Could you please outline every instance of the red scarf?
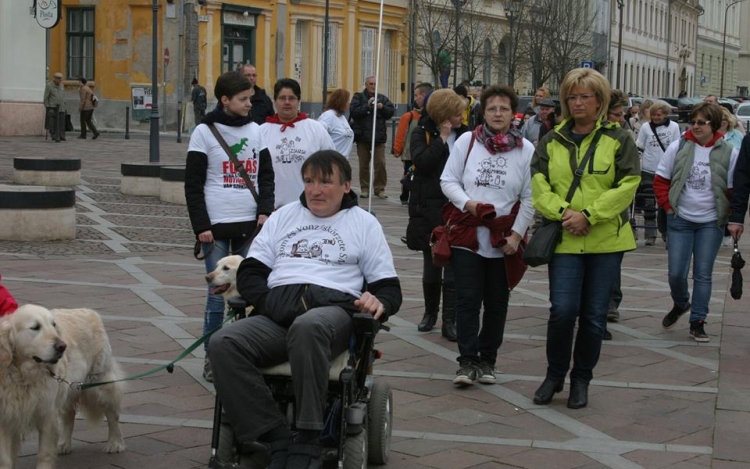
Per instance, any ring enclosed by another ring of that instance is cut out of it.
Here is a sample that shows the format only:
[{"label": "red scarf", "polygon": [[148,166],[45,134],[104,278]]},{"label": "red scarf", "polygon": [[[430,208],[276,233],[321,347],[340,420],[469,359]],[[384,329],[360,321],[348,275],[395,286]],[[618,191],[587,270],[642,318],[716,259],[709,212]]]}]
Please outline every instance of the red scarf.
[{"label": "red scarf", "polygon": [[711,147],[720,139],[725,135],[721,132],[715,132],[711,140],[707,143],[705,145],[700,143],[692,133],[690,128],[684,135],[685,139],[696,143],[698,145],[704,147]]},{"label": "red scarf", "polygon": [[282,122],[279,117],[278,113],[266,118],[266,123],[273,123],[282,125],[281,132],[285,132],[286,128],[290,127],[294,128],[294,123],[308,118],[307,114],[300,112],[294,119],[288,122]]}]

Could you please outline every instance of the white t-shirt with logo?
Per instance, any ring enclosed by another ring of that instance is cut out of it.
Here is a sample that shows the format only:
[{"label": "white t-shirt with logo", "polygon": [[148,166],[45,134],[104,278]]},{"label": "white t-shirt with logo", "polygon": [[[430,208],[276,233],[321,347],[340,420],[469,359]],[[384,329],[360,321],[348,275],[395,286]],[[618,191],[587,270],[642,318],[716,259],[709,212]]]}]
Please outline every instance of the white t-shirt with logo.
[{"label": "white t-shirt with logo", "polygon": [[[696,223],[707,223],[718,219],[715,196],[713,191],[709,158],[712,147],[704,147],[695,144],[694,160],[687,180],[679,197],[678,215],[686,220]],[[675,159],[678,152],[680,139],[669,145],[657,169],[656,174],[666,179],[672,179]],[[727,188],[733,188],[733,174],[739,153],[738,149],[734,149],[731,154]],[[645,126],[640,129],[643,132]]]},{"label": "white t-shirt with logo", "polygon": [[268,281],[269,288],[292,284],[313,284],[341,291],[360,297],[364,282],[370,283],[387,278],[397,277],[392,256],[381,226],[372,215],[358,207],[341,210],[332,217],[318,218],[297,200],[273,212],[250,247],[247,257],[253,257],[272,269]]},{"label": "white t-shirt with logo", "polygon": [[353,145],[354,138],[354,134],[345,116],[339,115],[333,110],[329,109],[321,114],[317,121],[322,123],[331,137],[337,151],[348,159]]},{"label": "white t-shirt with logo", "polygon": [[[191,135],[188,150],[206,154],[208,163],[204,193],[207,211],[212,225],[220,223],[230,223],[255,220],[257,216],[257,205],[250,191],[225,152],[206,124],[199,124]],[[240,127],[232,127],[216,123],[215,126],[231,149],[235,152],[240,163],[244,165],[250,180],[258,191],[257,181],[260,152],[266,148],[259,127],[254,121]]]},{"label": "white t-shirt with logo", "polygon": [[265,123],[260,127],[263,141],[267,144],[272,159],[275,176],[275,206],[279,207],[298,200],[304,189],[303,181],[300,173],[302,165],[309,156],[320,150],[336,149],[323,124],[310,118],[293,123],[294,127],[288,126],[282,131],[283,125],[275,123]]},{"label": "white t-shirt with logo", "polygon": [[[643,149],[641,165],[642,171],[654,174],[665,151],[662,149],[648,122],[644,122],[639,131],[636,146]],[[673,142],[679,139],[681,134],[678,124],[671,120],[669,126],[656,126],[656,130],[659,138],[665,149]]]}]

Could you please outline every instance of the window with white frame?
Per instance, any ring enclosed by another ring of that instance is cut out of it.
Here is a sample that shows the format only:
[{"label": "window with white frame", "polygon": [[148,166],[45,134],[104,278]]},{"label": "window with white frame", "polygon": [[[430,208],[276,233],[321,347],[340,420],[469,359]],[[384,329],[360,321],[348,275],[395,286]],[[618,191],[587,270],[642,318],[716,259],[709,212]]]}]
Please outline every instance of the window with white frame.
[{"label": "window with white frame", "polygon": [[306,26],[305,22],[298,21],[296,24],[295,33],[294,65],[294,78],[299,82],[301,82],[302,78],[304,63],[303,64],[304,50],[304,43],[303,39]]},{"label": "window with white frame", "polygon": [[327,79],[327,86],[331,87],[335,87],[337,82],[337,66],[338,58],[337,54],[338,36],[338,25],[334,23],[329,23],[328,33],[329,32],[327,47],[328,54]]},{"label": "window with white frame", "polygon": [[375,40],[375,28],[363,28],[361,34],[361,50],[362,54],[361,69],[361,74],[362,80],[374,75]]},{"label": "window with white frame", "polygon": [[94,24],[95,10],[92,8],[69,8],[67,11],[67,28],[66,32],[67,44],[67,74],[68,78],[75,78],[84,77],[88,79],[94,79]]}]

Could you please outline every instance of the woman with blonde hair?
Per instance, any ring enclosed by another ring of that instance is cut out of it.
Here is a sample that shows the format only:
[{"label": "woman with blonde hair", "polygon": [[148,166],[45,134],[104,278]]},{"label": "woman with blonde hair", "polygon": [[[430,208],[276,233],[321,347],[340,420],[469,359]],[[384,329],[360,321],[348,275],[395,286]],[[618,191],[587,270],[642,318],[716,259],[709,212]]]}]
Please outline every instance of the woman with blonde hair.
[{"label": "woman with blonde hair", "polygon": [[730,113],[728,109],[722,107],[722,121],[719,129],[724,135],[724,139],[736,149],[740,148],[744,135],[738,128],[738,120],[734,115]]},{"label": "woman with blonde hair", "polygon": [[[536,404],[549,404],[555,393],[561,392],[572,359],[571,384],[567,407],[574,409],[585,407],[588,401],[588,386],[599,358],[610,298],[620,269],[623,253],[636,247],[627,212],[641,179],[638,151],[630,134],[615,123],[607,121],[610,96],[609,82],[596,70],[579,68],[568,72],[560,87],[563,121],[542,139],[536,149],[531,165],[533,205],[546,219],[561,222],[562,234],[548,267],[551,306],[547,329],[547,368],[545,380],[532,398]],[[574,182],[574,167],[581,179],[570,197],[569,192]]]},{"label": "woman with blonde hair", "polygon": [[354,134],[345,115],[349,108],[351,93],[345,89],[337,89],[329,95],[325,106],[325,110],[318,119],[325,127],[333,142],[336,150],[348,159],[353,145],[354,138]]},{"label": "woman with blonde hair", "polygon": [[423,317],[418,326],[418,331],[429,331],[436,325],[442,290],[443,308],[441,334],[450,341],[456,341],[455,310],[455,289],[453,272],[450,266],[443,268],[433,266],[430,236],[434,228],[444,223],[442,216],[442,207],[448,201],[440,186],[440,178],[456,139],[468,129],[463,123],[464,100],[451,89],[441,89],[430,94],[426,100],[425,113],[419,122],[419,126],[411,133],[410,152],[414,169],[409,202],[409,220],[406,233],[407,245],[410,249],[422,251],[424,259],[422,281],[425,309]]}]

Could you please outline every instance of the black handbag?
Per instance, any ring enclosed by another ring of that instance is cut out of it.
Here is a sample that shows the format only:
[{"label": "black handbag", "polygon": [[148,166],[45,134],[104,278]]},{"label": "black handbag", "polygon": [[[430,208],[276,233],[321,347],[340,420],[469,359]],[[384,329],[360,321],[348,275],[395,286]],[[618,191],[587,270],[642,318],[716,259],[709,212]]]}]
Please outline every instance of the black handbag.
[{"label": "black handbag", "polygon": [[[535,267],[547,264],[551,261],[556,249],[562,238],[562,221],[553,221],[545,219],[543,225],[536,230],[529,241],[523,254],[523,261],[530,266]],[[575,172],[574,177],[566,197],[566,202],[570,203],[575,192],[580,182],[585,167],[593,155],[601,133],[600,129],[595,135],[589,147],[587,152]]]}]

